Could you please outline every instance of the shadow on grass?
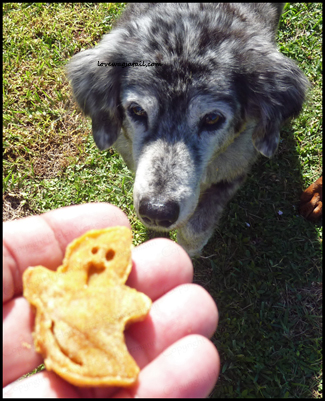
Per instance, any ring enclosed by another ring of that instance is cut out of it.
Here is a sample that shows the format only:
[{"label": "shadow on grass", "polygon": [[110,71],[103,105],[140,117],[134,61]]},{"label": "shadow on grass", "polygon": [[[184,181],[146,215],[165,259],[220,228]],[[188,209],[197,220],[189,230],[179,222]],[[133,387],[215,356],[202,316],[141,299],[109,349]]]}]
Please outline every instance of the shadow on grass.
[{"label": "shadow on grass", "polygon": [[310,397],[318,390],[311,387],[321,372],[321,264],[321,243],[317,234],[319,227],[304,220],[298,213],[299,198],[303,188],[300,164],[297,156],[293,151],[295,147],[293,132],[290,127],[281,133],[282,140],[277,153],[272,159],[260,158],[242,188],[227,206],[216,232],[204,250],[202,256],[194,260],[195,274],[194,281],[206,288],[216,301],[220,315],[219,326],[213,340],[219,351],[222,365],[220,378],[212,396],[219,397],[286,397]]}]

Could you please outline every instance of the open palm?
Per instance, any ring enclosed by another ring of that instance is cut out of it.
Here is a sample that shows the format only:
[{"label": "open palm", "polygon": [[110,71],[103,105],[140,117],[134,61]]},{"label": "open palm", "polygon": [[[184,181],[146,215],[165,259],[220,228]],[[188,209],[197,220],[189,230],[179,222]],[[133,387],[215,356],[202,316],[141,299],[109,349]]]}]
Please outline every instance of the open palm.
[{"label": "open palm", "polygon": [[129,388],[79,388],[69,384],[51,371],[43,371],[22,380],[15,382],[18,378],[36,368],[43,361],[41,355],[35,352],[32,336],[34,314],[28,303],[22,296],[22,274],[28,266],[42,265],[54,271],[62,262],[66,246],[74,239],[90,229],[97,229],[118,225],[130,226],[127,218],[122,211],[111,205],[103,203],[94,203],[63,208],[41,215],[5,223],[3,250],[4,257],[3,278],[3,349],[4,355],[3,370],[4,396],[11,397],[165,397],[206,397],[212,389],[218,377],[220,364],[217,350],[208,339],[214,332],[217,326],[218,314],[216,306],[209,294],[201,287],[191,283],[193,274],[192,263],[183,249],[172,241],[160,238],[149,241],[135,248],[132,253],[133,268],[126,284],[146,294],[152,299],[153,303],[150,313],[144,321],[131,325],[125,332],[126,343],[130,353],[141,369],[137,383]]}]

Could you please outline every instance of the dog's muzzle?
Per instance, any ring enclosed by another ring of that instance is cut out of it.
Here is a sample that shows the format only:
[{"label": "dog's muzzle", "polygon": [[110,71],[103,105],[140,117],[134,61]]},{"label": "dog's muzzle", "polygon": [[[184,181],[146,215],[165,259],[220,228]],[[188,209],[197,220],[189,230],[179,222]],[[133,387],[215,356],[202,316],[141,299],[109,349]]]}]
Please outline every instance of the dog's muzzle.
[{"label": "dog's muzzle", "polygon": [[163,202],[156,199],[143,198],[139,204],[139,214],[144,223],[150,227],[161,228],[168,228],[174,224],[177,220],[179,216],[180,208],[179,204],[175,201],[171,201]]}]

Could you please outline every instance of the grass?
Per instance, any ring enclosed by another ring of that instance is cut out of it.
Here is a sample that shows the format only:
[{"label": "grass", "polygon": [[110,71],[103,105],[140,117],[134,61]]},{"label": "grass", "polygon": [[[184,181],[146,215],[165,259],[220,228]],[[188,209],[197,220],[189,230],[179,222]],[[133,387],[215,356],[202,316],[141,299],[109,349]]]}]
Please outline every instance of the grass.
[{"label": "grass", "polygon": [[[297,62],[311,82],[311,89],[303,112],[293,123],[283,129],[281,142],[277,155],[270,160],[260,157],[245,185],[227,207],[216,232],[200,257],[194,260],[195,281],[205,287],[217,302],[220,314],[219,327],[213,339],[220,353],[222,364],[220,378],[211,396],[228,398],[287,397],[321,398],[322,394],[321,266],[322,226],[304,221],[296,212],[301,191],[322,174],[322,3],[292,3],[286,5],[280,26],[278,41],[280,51]],[[148,232],[136,217],[132,202],[132,188],[134,176],[129,172],[120,156],[113,149],[99,153],[91,137],[91,122],[82,116],[72,100],[70,89],[64,74],[64,65],[71,56],[82,49],[95,45],[124,8],[124,4],[4,3],[3,8],[3,187],[4,220],[42,213],[63,206],[95,201],[111,202],[126,212],[132,224],[135,246],[148,238]]]}]

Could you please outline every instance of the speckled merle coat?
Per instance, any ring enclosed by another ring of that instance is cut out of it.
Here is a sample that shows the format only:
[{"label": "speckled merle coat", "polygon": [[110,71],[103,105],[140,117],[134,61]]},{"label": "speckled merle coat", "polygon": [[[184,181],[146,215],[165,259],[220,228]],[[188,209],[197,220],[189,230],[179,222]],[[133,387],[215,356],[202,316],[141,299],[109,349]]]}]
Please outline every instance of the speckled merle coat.
[{"label": "speckled merle coat", "polygon": [[[254,3],[166,4],[130,4],[113,29],[95,48],[83,51],[73,57],[68,66],[68,74],[77,101],[84,112],[91,117],[93,136],[98,147],[102,150],[114,145],[130,168],[136,172],[134,188],[134,205],[140,220],[150,228],[163,231],[178,229],[178,241],[191,256],[198,253],[208,241],[225,205],[236,192],[259,153],[270,158],[277,149],[281,122],[300,113],[308,82],[295,63],[278,52],[275,42],[275,35],[282,8],[280,4]],[[141,66],[111,66],[112,63],[141,63]],[[149,63],[160,63],[161,65],[143,67]]]}]

